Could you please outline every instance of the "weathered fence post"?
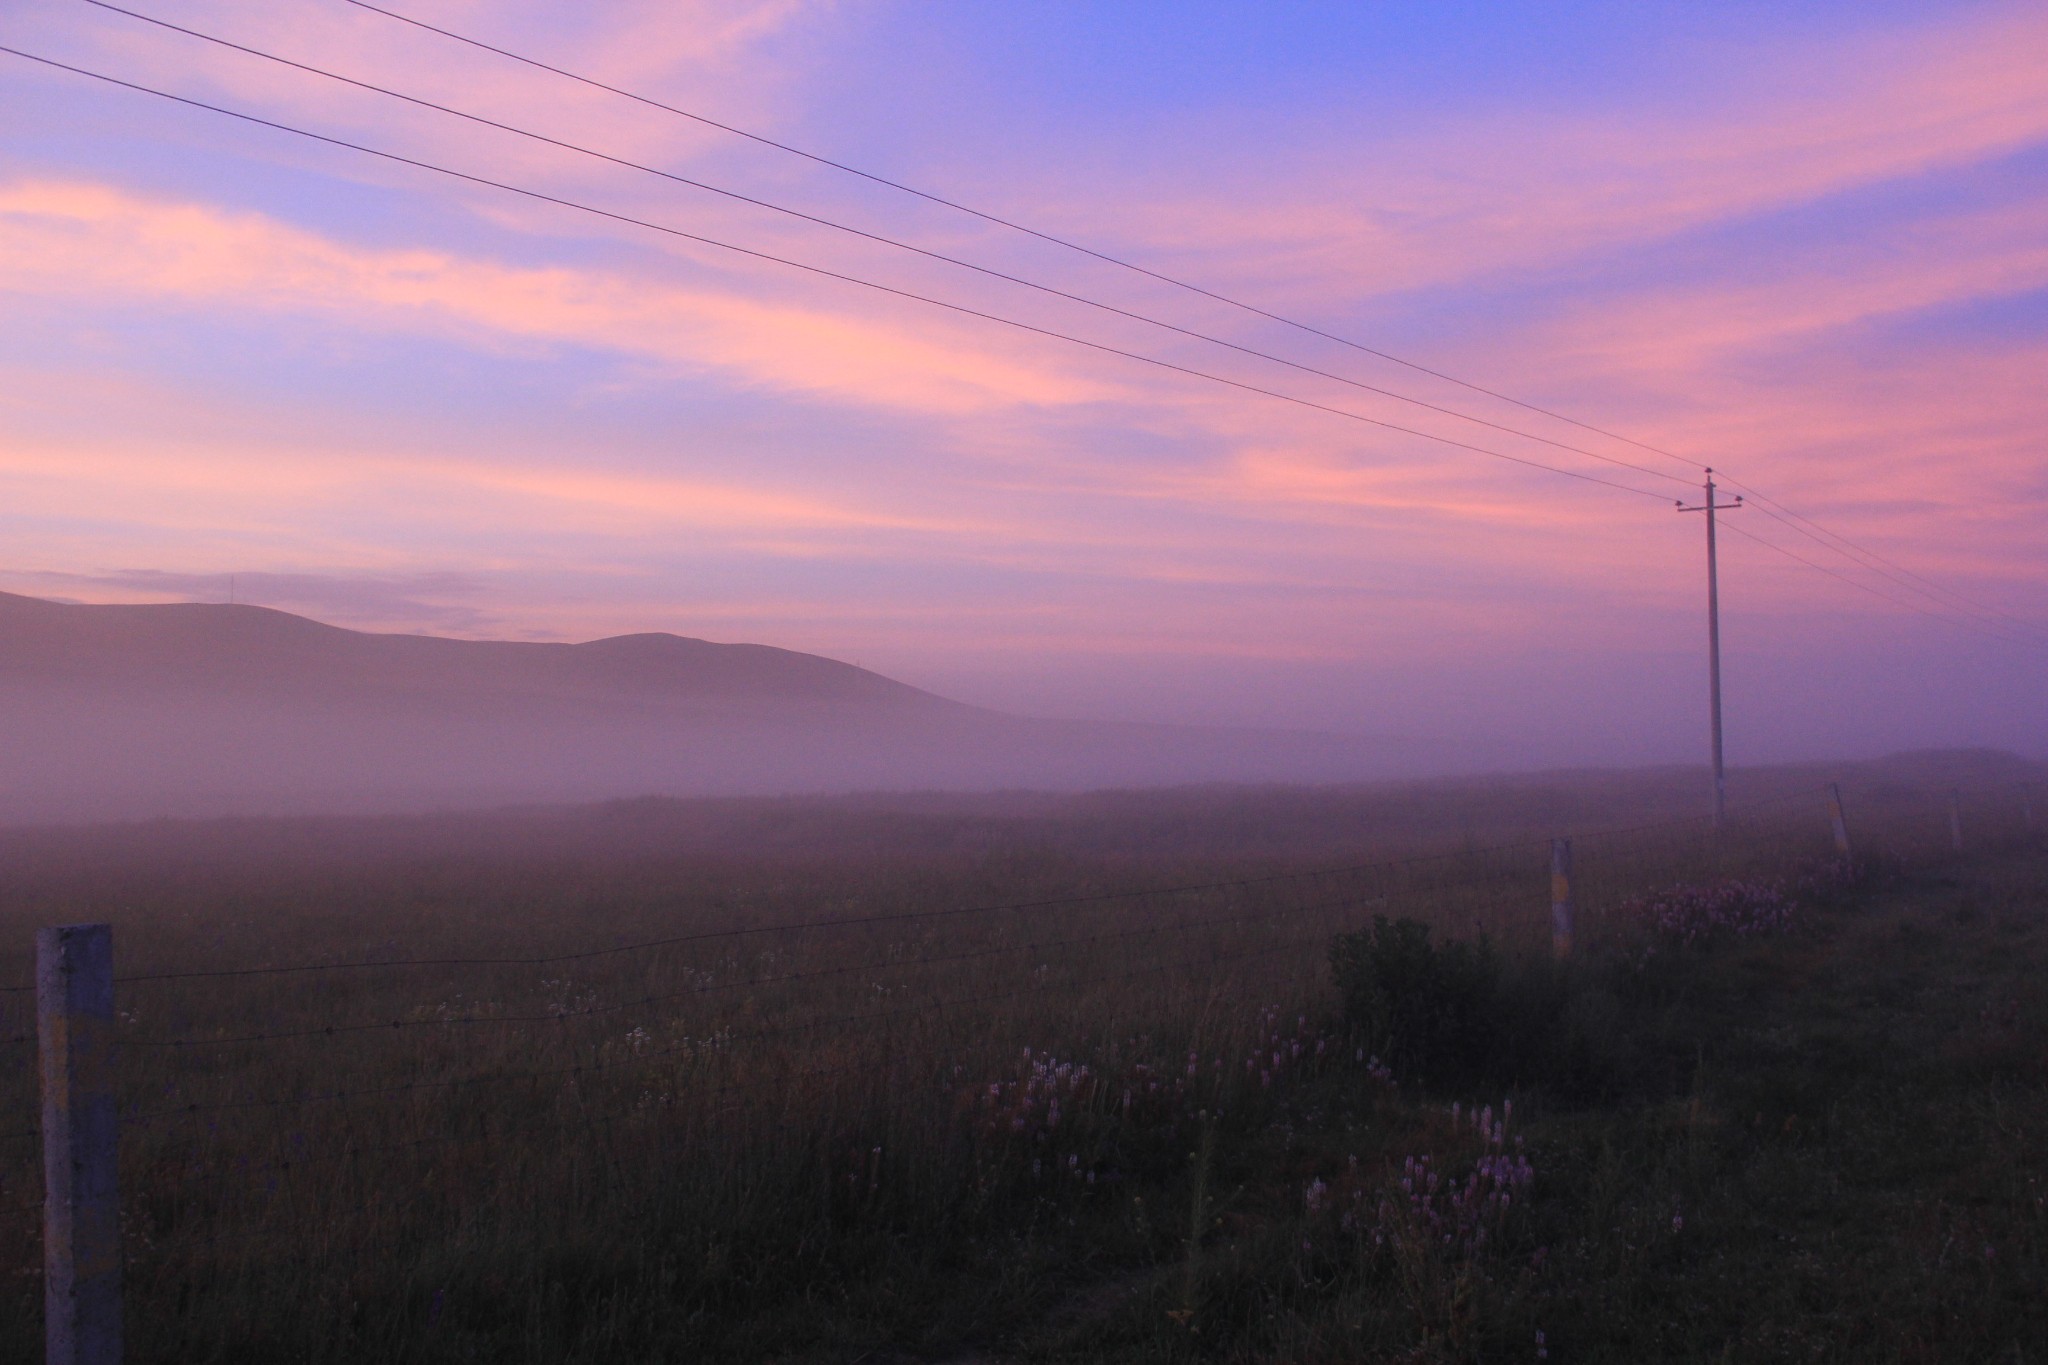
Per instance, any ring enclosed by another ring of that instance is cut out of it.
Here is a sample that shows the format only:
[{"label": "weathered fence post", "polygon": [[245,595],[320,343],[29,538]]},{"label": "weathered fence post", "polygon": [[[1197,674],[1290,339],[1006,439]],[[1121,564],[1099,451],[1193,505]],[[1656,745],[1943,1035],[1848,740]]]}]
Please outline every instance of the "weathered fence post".
[{"label": "weathered fence post", "polygon": [[1572,851],[1570,838],[1551,840],[1551,919],[1553,955],[1561,959],[1570,957],[1573,951],[1575,910],[1572,885]]},{"label": "weathered fence post", "polygon": [[1948,810],[1952,847],[1955,852],[1963,851],[1963,839],[1960,818],[1960,794],[1958,789],[1952,789],[1948,796]]},{"label": "weathered fence post", "polygon": [[1838,783],[1830,783],[1828,787],[1829,808],[1834,842],[1837,853],[1846,858],[1850,856],[1851,850],[1846,824],[1844,809]]},{"label": "weathered fence post", "polygon": [[114,1030],[111,925],[93,924],[42,928],[37,935],[37,985],[45,1194],[44,1239],[46,1358],[48,1365],[118,1365],[122,1354],[119,1205],[116,1182],[117,1120],[111,1061]]}]

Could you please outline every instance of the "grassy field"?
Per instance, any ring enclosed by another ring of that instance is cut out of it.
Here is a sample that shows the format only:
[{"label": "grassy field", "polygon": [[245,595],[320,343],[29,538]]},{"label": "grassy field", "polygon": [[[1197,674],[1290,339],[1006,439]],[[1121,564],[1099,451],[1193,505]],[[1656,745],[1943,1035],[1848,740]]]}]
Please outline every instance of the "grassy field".
[{"label": "grassy field", "polygon": [[[0,836],[0,984],[24,981],[34,924],[110,918],[118,932],[130,1358],[146,1361],[1085,1360],[2036,1360],[2048,1354],[2043,1192],[2048,1110],[2048,853],[2021,825],[2011,765],[1933,759],[1844,772],[1860,853],[1852,872],[1834,859],[1816,770],[1744,774],[1739,818],[1718,838],[1695,819],[1692,775],[1587,776],[1356,790],[671,803],[423,820],[183,824]],[[36,1141],[17,1134],[0,1145],[0,1362],[39,1358]],[[1426,923],[1431,945],[1391,976],[1380,1016],[1332,979],[1331,944],[1382,917]],[[1575,837],[1580,951],[1562,967],[1548,956],[1548,835]],[[5,1112],[34,1115],[33,1047],[9,1043]],[[1966,781],[1967,854],[1951,852],[1943,792]],[[1485,938],[1484,967],[1431,977],[1452,951]],[[3,1036],[31,1032],[28,998],[12,993]]]}]

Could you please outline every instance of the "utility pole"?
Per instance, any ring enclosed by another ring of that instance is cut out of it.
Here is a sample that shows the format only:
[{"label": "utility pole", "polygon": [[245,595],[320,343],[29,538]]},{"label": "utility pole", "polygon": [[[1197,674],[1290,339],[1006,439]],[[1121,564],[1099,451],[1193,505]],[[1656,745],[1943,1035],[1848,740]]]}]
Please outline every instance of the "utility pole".
[{"label": "utility pole", "polygon": [[1716,501],[1716,488],[1710,467],[1705,470],[1704,499],[1702,506],[1688,507],[1680,502],[1677,509],[1682,512],[1703,511],[1705,515],[1707,560],[1711,752],[1713,785],[1713,812],[1716,829],[1721,828],[1725,820],[1725,785],[1716,529],[1716,513],[1741,506],[1742,498],[1738,495],[1732,503]]}]

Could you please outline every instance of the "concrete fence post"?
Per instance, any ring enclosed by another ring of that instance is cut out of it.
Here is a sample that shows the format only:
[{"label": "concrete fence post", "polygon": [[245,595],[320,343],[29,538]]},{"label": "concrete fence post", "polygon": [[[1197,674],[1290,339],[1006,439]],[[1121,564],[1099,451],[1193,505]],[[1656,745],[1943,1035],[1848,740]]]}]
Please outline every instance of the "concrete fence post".
[{"label": "concrete fence post", "polygon": [[1570,838],[1554,838],[1551,843],[1551,922],[1553,955],[1560,959],[1569,958],[1573,953],[1575,928],[1575,910],[1572,882],[1572,848]]},{"label": "concrete fence post", "polygon": [[1960,790],[1952,789],[1948,795],[1948,810],[1952,849],[1957,852],[1961,852],[1964,846],[1960,816]]},{"label": "concrete fence post", "polygon": [[117,1117],[111,1061],[114,1033],[112,935],[107,923],[43,928],[37,934],[37,987],[45,1193],[44,1240],[46,1365],[118,1365],[122,1357],[120,1211],[117,1189]]},{"label": "concrete fence post", "polygon": [[1838,854],[1845,858],[1850,857],[1851,849],[1840,791],[1838,783],[1829,783],[1828,788],[1828,799],[1834,844]]}]

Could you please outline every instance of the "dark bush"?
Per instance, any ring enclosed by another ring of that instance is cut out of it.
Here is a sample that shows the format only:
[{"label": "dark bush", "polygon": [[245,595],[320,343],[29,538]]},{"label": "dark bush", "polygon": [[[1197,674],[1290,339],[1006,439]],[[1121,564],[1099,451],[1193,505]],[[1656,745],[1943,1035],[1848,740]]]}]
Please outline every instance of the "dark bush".
[{"label": "dark bush", "polygon": [[1543,957],[1504,963],[1486,940],[1433,942],[1428,925],[1376,916],[1371,928],[1335,938],[1330,955],[1347,1022],[1364,1045],[1401,1077],[1454,1086],[1483,1081],[1490,1085],[1533,1086],[1568,1101],[1611,1100],[1624,1093],[1660,1093],[1683,1080],[1673,1066],[1681,1060],[1657,1026],[1658,1003],[1617,994],[1617,970],[1609,965],[1553,962]]},{"label": "dark bush", "polygon": [[1347,1020],[1365,1045],[1401,1076],[1448,1080],[1470,1076],[1488,1065],[1500,1030],[1500,966],[1488,941],[1431,943],[1429,926],[1417,921],[1376,916],[1369,929],[1335,938],[1330,959]]}]

